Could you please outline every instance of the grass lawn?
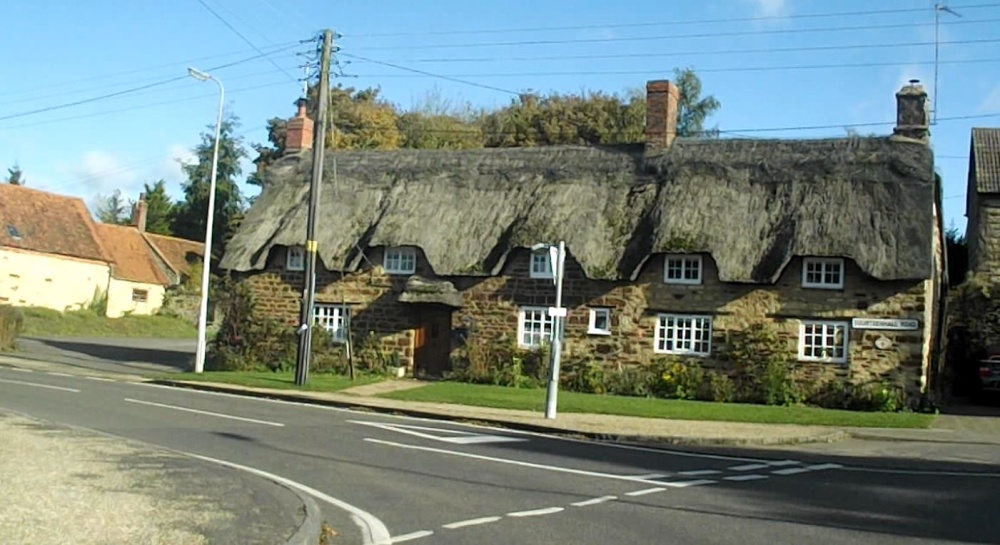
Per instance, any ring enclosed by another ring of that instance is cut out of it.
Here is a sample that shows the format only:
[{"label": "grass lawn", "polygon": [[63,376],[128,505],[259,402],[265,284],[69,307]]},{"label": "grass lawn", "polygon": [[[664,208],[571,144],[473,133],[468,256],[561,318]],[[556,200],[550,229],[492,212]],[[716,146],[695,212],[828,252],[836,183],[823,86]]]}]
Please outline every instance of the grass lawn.
[{"label": "grass lawn", "polygon": [[24,330],[21,336],[56,337],[125,337],[148,338],[194,338],[198,335],[195,325],[179,318],[164,316],[126,316],[119,318],[108,318],[87,310],[73,311],[62,313],[48,308],[20,308],[24,316]]},{"label": "grass lawn", "polygon": [[[560,391],[558,400],[560,412],[591,413],[669,419],[722,421],[754,423],[816,425],[854,427],[927,428],[934,419],[934,415],[911,413],[873,413],[802,407],[789,407],[640,398],[587,394]],[[408,401],[448,403],[543,412],[546,393],[544,389],[524,389],[450,382],[441,382],[414,389],[386,393],[379,397]]]},{"label": "grass lawn", "polygon": [[[281,389],[300,389],[294,382],[294,372],[279,372],[261,371],[235,372],[215,371],[198,374],[192,373],[172,373],[156,376],[157,379],[214,382],[253,387]],[[320,373],[311,373],[303,390],[334,392],[355,386],[359,386],[380,381],[381,377],[365,376],[359,376],[352,382],[349,377],[343,375]]]}]

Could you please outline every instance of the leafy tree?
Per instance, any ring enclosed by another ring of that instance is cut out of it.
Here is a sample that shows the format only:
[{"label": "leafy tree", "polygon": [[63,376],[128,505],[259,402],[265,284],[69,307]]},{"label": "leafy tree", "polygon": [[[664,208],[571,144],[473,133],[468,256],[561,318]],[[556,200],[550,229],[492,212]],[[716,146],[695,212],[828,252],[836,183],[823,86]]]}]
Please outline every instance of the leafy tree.
[{"label": "leafy tree", "polygon": [[479,114],[467,103],[460,106],[453,105],[450,100],[443,98],[439,89],[435,88],[424,96],[422,100],[408,111],[398,116],[397,126],[401,136],[401,147],[416,149],[466,149],[482,147],[483,136],[478,121]]},{"label": "leafy tree", "polygon": [[705,121],[721,107],[721,103],[712,95],[702,97],[702,87],[700,79],[692,68],[674,69],[674,82],[679,91],[678,118],[677,133],[679,137],[717,137],[719,133],[717,126],[710,129],[705,129]]},{"label": "leafy tree", "polygon": [[107,224],[123,225],[130,223],[130,213],[128,203],[122,197],[120,189],[115,189],[111,195],[107,196],[99,195],[96,197],[95,214],[100,222]]},{"label": "leafy tree", "polygon": [[968,271],[968,246],[965,234],[960,232],[956,227],[952,226],[946,230],[945,237],[948,266],[948,274],[950,287],[955,287],[962,283],[966,278]]},{"label": "leafy tree", "polygon": [[[171,224],[174,212],[174,204],[166,192],[165,181],[161,179],[152,184],[144,183],[144,196],[146,204],[146,232],[164,235],[172,235]],[[133,223],[135,219],[131,214],[135,211],[130,207],[128,223]]]},{"label": "leafy tree", "polygon": [[23,177],[23,173],[19,165],[16,162],[12,167],[8,168],[8,177],[6,178],[6,182],[13,185],[17,185],[21,186],[25,185],[25,181]]},{"label": "leafy tree", "polygon": [[[242,138],[233,135],[239,124],[238,118],[231,114],[224,118],[220,131],[220,138],[213,236],[213,256],[221,255],[224,245],[241,221],[244,209],[244,199],[236,182],[243,171],[239,161],[248,156]],[[176,236],[190,240],[203,241],[205,237],[214,143],[214,124],[209,131],[201,134],[201,143],[193,149],[196,158],[194,162],[181,165],[188,179],[182,183],[184,198],[175,204],[170,229]]]}]

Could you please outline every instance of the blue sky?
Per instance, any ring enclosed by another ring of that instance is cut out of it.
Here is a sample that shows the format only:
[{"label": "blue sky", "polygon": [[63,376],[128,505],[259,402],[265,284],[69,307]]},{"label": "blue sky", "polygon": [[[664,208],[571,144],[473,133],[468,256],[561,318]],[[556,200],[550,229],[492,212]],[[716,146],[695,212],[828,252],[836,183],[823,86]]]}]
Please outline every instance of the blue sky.
[{"label": "blue sky", "polygon": [[[700,74],[705,92],[717,96],[723,107],[712,120],[728,136],[802,138],[843,135],[851,124],[860,132],[889,133],[894,115],[894,92],[910,78],[922,80],[934,98],[934,0],[707,0],[703,1],[603,0],[385,0],[378,2],[339,2],[327,0],[202,0],[252,43],[253,47],[196,0],[125,2],[118,0],[3,2],[0,19],[8,22],[0,36],[0,62],[7,82],[0,90],[0,168],[19,162],[30,186],[92,199],[117,188],[134,197],[143,183],[165,177],[174,196],[179,195],[179,164],[214,119],[218,94],[214,85],[184,77],[189,65],[205,70],[258,55],[254,48],[274,54],[213,72],[227,88],[227,109],[239,115],[247,143],[264,142],[266,119],[293,114],[304,57],[294,55],[311,47],[296,43],[327,27],[338,31],[345,86],[380,86],[384,96],[405,109],[433,90],[452,100],[486,107],[507,104],[515,91],[624,91],[670,75],[675,67],[691,66]],[[937,115],[931,139],[945,183],[945,220],[962,228],[970,127],[1000,125],[1000,0],[953,0],[947,4],[962,16],[941,15]],[[175,78],[179,80],[139,91],[75,105],[68,104]],[[463,80],[467,83],[427,76],[388,65],[362,61],[358,57]]]}]

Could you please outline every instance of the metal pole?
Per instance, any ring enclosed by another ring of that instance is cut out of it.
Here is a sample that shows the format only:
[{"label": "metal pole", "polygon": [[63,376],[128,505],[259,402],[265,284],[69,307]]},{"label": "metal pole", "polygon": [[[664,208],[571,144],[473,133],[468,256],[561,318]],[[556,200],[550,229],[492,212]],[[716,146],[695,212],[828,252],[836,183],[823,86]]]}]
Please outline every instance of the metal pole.
[{"label": "metal pole", "polygon": [[207,309],[211,261],[214,215],[221,127],[224,108],[224,87],[221,81],[211,75],[191,72],[193,76],[199,79],[210,79],[218,85],[220,92],[213,155],[206,226],[202,277],[201,282],[201,297],[198,320],[198,333],[194,373],[203,373],[206,354]]},{"label": "metal pole", "polygon": [[553,264],[556,286],[556,295],[555,306],[559,315],[552,317],[552,323],[551,346],[545,417],[549,419],[555,419],[557,414],[557,403],[564,318],[562,314],[562,292],[565,257],[565,242],[561,240],[558,246],[557,263]]},{"label": "metal pole", "polygon": [[300,316],[299,340],[295,373],[295,384],[299,386],[305,385],[308,379],[311,351],[311,334],[314,318],[316,265],[317,259],[316,225],[322,184],[329,88],[329,74],[332,45],[332,30],[325,30],[323,37],[323,46],[320,67],[318,118],[315,122],[311,180],[310,184],[305,257],[306,262],[303,295]]}]

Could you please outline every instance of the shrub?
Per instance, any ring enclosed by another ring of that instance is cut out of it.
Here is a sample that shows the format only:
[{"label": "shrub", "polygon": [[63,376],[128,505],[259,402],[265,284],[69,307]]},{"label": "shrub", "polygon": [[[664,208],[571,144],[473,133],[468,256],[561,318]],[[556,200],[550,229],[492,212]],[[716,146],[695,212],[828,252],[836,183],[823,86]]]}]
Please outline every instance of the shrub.
[{"label": "shrub", "polygon": [[269,369],[275,371],[290,369],[294,362],[297,339],[294,331],[270,317],[262,316],[255,312],[255,304],[252,293],[245,284],[227,279],[221,294],[221,305],[224,315],[216,336],[209,349],[207,368],[211,370],[235,371]]},{"label": "shrub", "polygon": [[536,350],[519,349],[510,338],[490,339],[471,334],[462,350],[458,351],[452,358],[452,370],[446,374],[446,378],[456,381],[516,387],[538,387],[546,381],[549,350],[546,345]]},{"label": "shrub", "polygon": [[356,347],[355,354],[356,369],[362,372],[383,375],[388,373],[390,369],[396,368],[400,366],[400,355],[398,351],[387,351],[383,348],[379,339],[372,330]]},{"label": "shrub", "polygon": [[16,350],[16,338],[23,332],[24,326],[24,316],[20,310],[12,306],[6,305],[0,305],[0,352]]},{"label": "shrub", "polygon": [[660,378],[653,366],[621,366],[607,374],[606,387],[608,394],[615,395],[639,397],[650,397],[654,395]]},{"label": "shrub", "polygon": [[735,396],[739,401],[772,405],[788,405],[800,402],[802,398],[802,392],[794,378],[792,358],[786,342],[780,338],[775,328],[769,324],[758,323],[738,332],[730,332],[727,337],[727,349],[724,353],[724,358],[732,364],[735,374]]},{"label": "shrub", "polygon": [[659,376],[655,391],[658,396],[688,400],[705,399],[709,396],[706,381],[706,373],[699,362],[692,360],[666,360],[653,365]]},{"label": "shrub", "polygon": [[560,371],[560,378],[561,386],[569,391],[596,394],[607,394],[607,388],[606,384],[607,378],[604,368],[601,364],[590,360],[568,360]]},{"label": "shrub", "polygon": [[907,398],[903,388],[885,381],[876,380],[858,384],[854,384],[835,379],[824,383],[811,392],[806,401],[811,404],[825,408],[861,411],[898,412],[907,408]]},{"label": "shrub", "polygon": [[707,376],[712,401],[719,402],[732,402],[736,397],[735,385],[733,381],[728,375],[714,371],[708,371]]}]

